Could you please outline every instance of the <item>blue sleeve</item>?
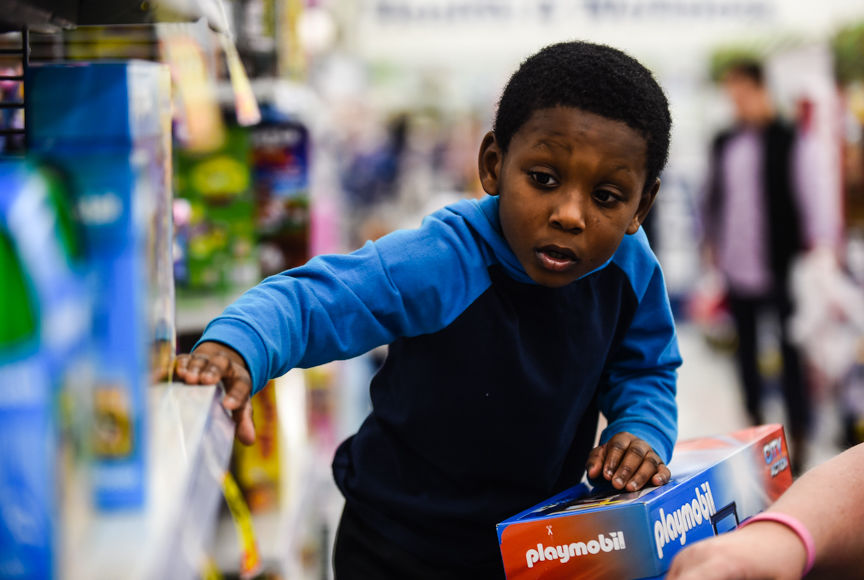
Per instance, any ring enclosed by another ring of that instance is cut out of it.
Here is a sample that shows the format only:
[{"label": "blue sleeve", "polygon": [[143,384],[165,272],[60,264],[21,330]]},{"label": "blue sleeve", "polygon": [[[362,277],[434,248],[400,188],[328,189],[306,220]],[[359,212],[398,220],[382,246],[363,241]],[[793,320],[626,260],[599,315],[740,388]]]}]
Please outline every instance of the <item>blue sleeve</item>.
[{"label": "blue sleeve", "polygon": [[633,319],[617,351],[607,365],[599,399],[600,408],[608,421],[608,425],[601,435],[600,444],[605,443],[615,434],[626,431],[648,442],[664,462],[669,463],[677,436],[677,406],[675,401],[677,370],[681,363],[674,323],[661,269],[643,240],[638,242],[650,256],[650,260],[641,252],[642,260],[633,255],[623,258],[620,263],[628,273],[633,273],[631,280],[637,293],[638,305]]},{"label": "blue sleeve", "polygon": [[484,251],[463,218],[445,209],[426,218],[419,229],[396,231],[347,255],[330,255],[313,258],[305,265],[268,278],[244,294],[208,325],[200,341],[213,341],[226,344],[240,353],[249,367],[255,393],[263,387],[269,378],[280,376],[295,367],[310,367],[334,360],[350,358],[403,336],[414,336],[434,332],[449,324],[489,286]]}]

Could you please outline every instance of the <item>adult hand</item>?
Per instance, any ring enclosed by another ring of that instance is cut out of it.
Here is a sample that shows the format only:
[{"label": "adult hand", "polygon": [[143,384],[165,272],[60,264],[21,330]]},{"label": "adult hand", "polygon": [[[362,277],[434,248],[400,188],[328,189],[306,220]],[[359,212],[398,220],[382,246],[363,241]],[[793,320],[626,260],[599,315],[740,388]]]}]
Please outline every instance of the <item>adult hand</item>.
[{"label": "adult hand", "polygon": [[247,446],[255,442],[255,433],[250,396],[252,392],[251,376],[244,360],[239,353],[223,344],[215,342],[202,342],[189,354],[182,354],[177,357],[175,373],[178,378],[189,384],[215,384],[222,380],[225,392],[221,405],[229,412],[237,425],[236,438]]},{"label": "adult hand", "polygon": [[800,579],[806,562],[806,552],[802,543],[793,532],[781,524],[763,521],[754,523],[737,530],[698,542],[684,549],[676,556],[666,577],[667,580],[785,580]]},{"label": "adult hand", "polygon": [[595,479],[601,476],[610,482],[616,490],[637,491],[650,481],[654,485],[658,486],[667,483],[672,475],[659,456],[648,443],[627,432],[622,432],[615,435],[605,444],[595,447],[590,453],[586,466],[589,478]]}]

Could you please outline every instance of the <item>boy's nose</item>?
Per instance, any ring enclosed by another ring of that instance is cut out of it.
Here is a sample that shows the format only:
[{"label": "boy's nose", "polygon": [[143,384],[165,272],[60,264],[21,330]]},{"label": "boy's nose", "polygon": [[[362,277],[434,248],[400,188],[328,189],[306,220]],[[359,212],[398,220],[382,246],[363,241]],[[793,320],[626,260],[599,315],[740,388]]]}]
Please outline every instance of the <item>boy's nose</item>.
[{"label": "boy's nose", "polygon": [[581,196],[577,195],[563,196],[561,199],[557,200],[550,216],[550,222],[553,227],[560,230],[575,233],[579,233],[585,229],[585,210]]}]

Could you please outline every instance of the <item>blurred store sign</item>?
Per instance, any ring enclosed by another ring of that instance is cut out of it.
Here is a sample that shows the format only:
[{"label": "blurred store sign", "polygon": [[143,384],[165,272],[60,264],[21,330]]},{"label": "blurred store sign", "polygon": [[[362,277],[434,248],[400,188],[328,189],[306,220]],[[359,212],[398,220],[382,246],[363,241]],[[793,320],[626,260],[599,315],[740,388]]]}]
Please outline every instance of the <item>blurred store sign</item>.
[{"label": "blurred store sign", "polygon": [[776,9],[774,0],[673,0],[655,1],[633,0],[584,0],[580,2],[569,0],[542,0],[538,2],[527,2],[516,0],[378,0],[371,5],[377,17],[383,21],[408,22],[446,21],[455,22],[472,20],[479,21],[502,21],[532,19],[542,21],[548,21],[559,17],[604,18],[646,20],[676,18],[691,20],[736,20],[769,19],[775,17]]},{"label": "blurred store sign", "polygon": [[[371,0],[360,4],[350,23],[356,27],[356,47],[367,56],[394,61],[453,63],[453,55],[458,55],[458,66],[467,66],[465,56],[509,59],[532,52],[542,44],[575,38],[605,42],[630,50],[658,52],[703,47],[747,35],[783,30],[817,33],[829,30],[842,20],[863,13],[859,0],[831,0],[815,3],[774,0],[400,0]],[[445,42],[440,35],[445,31],[447,35]]]}]

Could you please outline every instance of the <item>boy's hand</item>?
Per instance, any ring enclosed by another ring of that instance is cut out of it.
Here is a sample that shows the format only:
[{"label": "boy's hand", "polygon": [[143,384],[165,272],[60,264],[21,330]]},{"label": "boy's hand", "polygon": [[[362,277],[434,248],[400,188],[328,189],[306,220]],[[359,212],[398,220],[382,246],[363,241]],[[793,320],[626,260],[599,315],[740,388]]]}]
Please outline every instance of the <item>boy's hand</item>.
[{"label": "boy's hand", "polygon": [[250,396],[252,391],[251,376],[244,360],[236,351],[220,343],[212,342],[203,342],[189,354],[182,354],[177,357],[175,375],[188,384],[217,384],[221,379],[226,393],[222,401],[222,406],[231,413],[237,427],[236,438],[248,446],[255,442],[255,433]]},{"label": "boy's hand", "polygon": [[594,479],[601,475],[610,482],[615,489],[631,491],[640,490],[648,481],[657,486],[663,485],[670,480],[671,474],[669,470],[649,444],[627,432],[622,432],[615,435],[605,444],[594,448],[590,454],[586,465],[588,477]]}]

